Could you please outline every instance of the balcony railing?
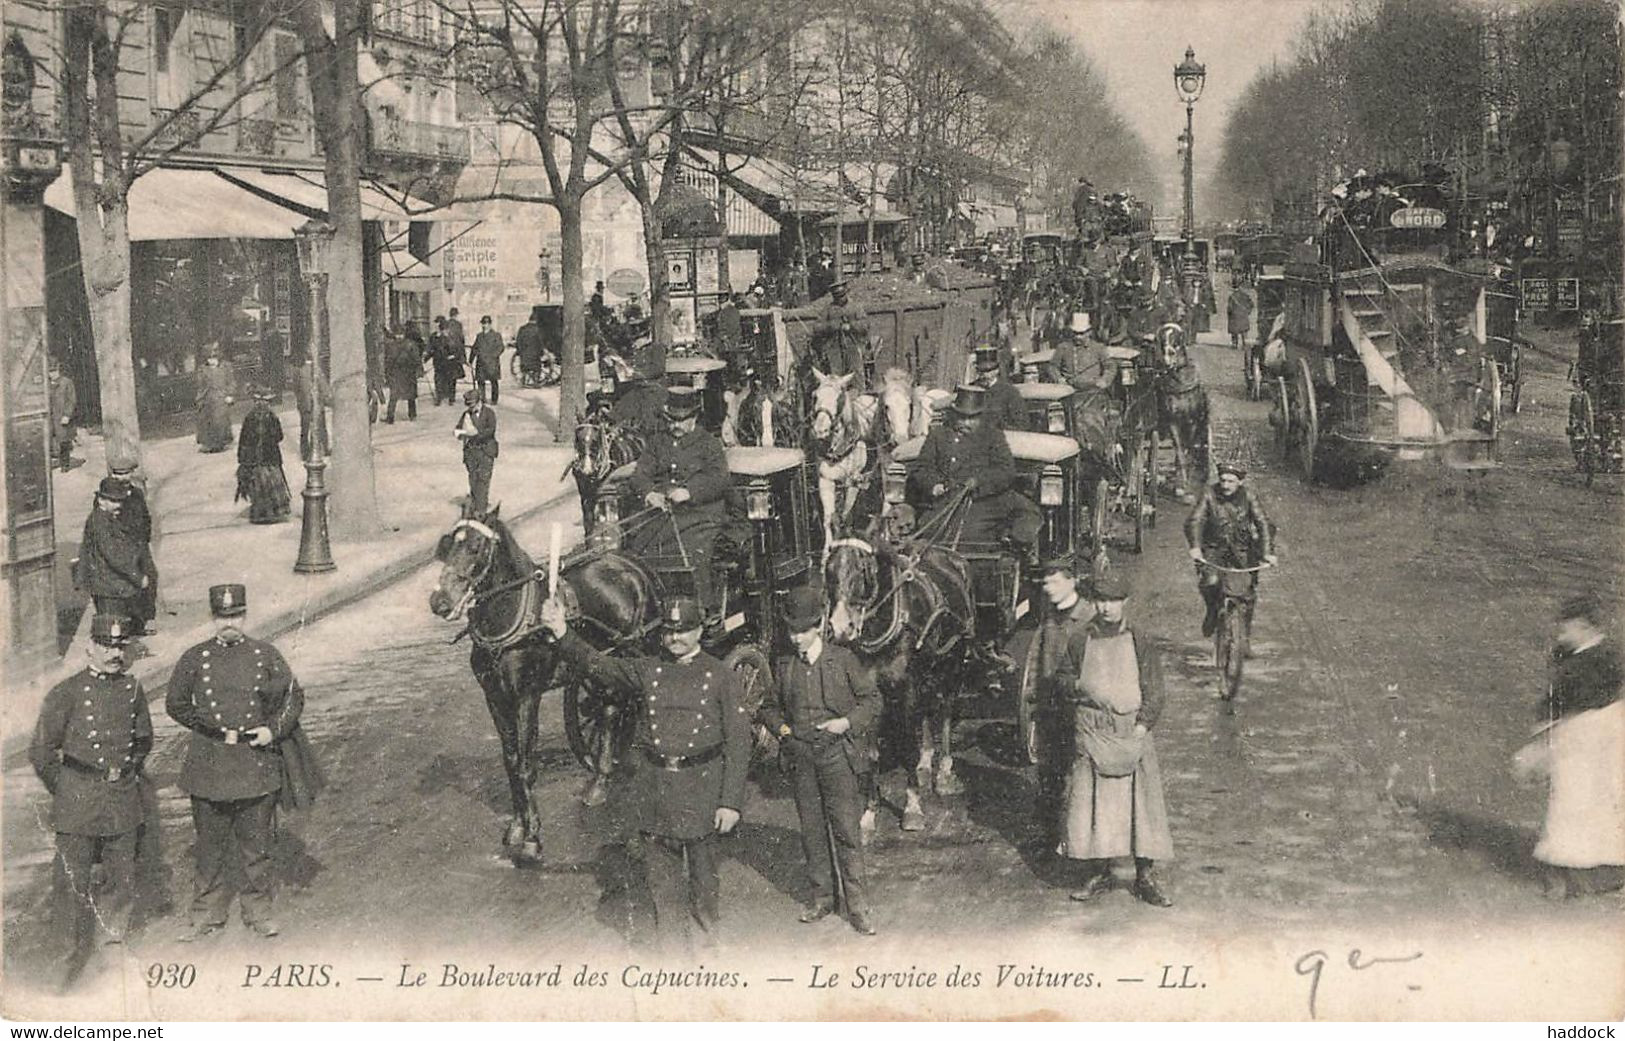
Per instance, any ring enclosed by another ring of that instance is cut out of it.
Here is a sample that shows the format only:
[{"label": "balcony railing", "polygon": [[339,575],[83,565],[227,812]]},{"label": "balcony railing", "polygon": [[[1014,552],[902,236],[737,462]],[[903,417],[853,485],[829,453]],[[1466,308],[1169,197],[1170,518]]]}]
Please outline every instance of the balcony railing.
[{"label": "balcony railing", "polygon": [[416,158],[428,158],[450,162],[467,162],[471,152],[466,128],[399,119],[383,118],[369,112],[367,120],[369,129],[369,143],[374,153]]}]

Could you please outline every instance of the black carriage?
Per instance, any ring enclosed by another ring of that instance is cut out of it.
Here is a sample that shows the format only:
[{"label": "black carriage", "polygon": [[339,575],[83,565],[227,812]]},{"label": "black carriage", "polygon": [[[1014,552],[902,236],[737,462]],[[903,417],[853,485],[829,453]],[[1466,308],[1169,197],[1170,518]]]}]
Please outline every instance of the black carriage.
[{"label": "black carriage", "polygon": [[1570,373],[1574,388],[1571,394],[1567,432],[1576,463],[1590,485],[1597,474],[1625,474],[1625,316],[1587,320],[1580,333],[1578,357]]},{"label": "black carriage", "polygon": [[1277,370],[1283,362],[1284,343],[1283,314],[1288,292],[1285,271],[1291,252],[1281,249],[1254,249],[1248,256],[1255,300],[1256,340],[1243,353],[1244,380],[1249,399],[1258,401],[1263,396],[1266,383],[1263,373],[1267,370]]},{"label": "black carriage", "polygon": [[[816,494],[809,466],[801,450],[778,447],[731,447],[726,452],[732,483],[727,520],[715,548],[713,573],[720,598],[720,621],[703,632],[702,647],[742,676],[743,703],[754,718],[770,689],[772,656],[787,650],[787,639],[779,622],[779,598],[792,588],[815,579],[821,555],[821,528],[814,517]],[[570,748],[582,764],[598,773],[603,748],[623,749],[630,738],[630,716],[613,711],[614,697],[583,677],[571,675],[564,690],[565,727]],[[694,593],[694,570],[688,557],[640,556],[639,560],[654,574],[662,598]],[[609,504],[602,528],[614,532],[617,514],[630,517],[642,506],[614,492],[636,464],[630,464],[611,476],[601,501]],[[597,551],[619,548],[613,539],[599,543]]]}]

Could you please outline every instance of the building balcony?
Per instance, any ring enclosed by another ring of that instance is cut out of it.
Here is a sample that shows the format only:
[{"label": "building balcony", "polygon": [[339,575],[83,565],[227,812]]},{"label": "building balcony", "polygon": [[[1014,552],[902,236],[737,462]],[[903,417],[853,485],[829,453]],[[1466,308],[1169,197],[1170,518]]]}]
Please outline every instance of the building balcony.
[{"label": "building balcony", "polygon": [[369,148],[374,155],[386,159],[427,160],[448,164],[466,164],[471,156],[467,128],[460,126],[450,126],[381,116],[370,112],[366,116]]}]

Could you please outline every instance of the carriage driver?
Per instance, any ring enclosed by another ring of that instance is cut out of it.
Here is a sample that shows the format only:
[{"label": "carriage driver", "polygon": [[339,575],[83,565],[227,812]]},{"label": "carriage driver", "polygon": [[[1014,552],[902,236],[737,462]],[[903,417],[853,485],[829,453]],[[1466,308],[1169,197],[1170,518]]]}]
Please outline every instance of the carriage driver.
[{"label": "carriage driver", "polygon": [[694,574],[695,596],[707,613],[718,609],[712,578],[714,544],[725,520],[727,495],[730,484],[725,452],[718,437],[697,424],[702,402],[698,389],[678,386],[667,390],[665,414],[668,428],[651,436],[626,487],[648,506],[669,511],[669,519],[658,518],[634,530],[629,547],[634,556],[686,559]]},{"label": "carriage driver", "polygon": [[[1276,560],[1273,549],[1273,528],[1261,502],[1244,484],[1247,472],[1239,464],[1231,462],[1219,465],[1217,480],[1207,488],[1186,521],[1184,529],[1192,561],[1207,561],[1222,567],[1247,568],[1255,566],[1260,561],[1273,565]],[[1198,587],[1206,606],[1202,630],[1204,637],[1211,636],[1216,628],[1222,587],[1221,572],[1198,563]],[[1250,577],[1255,590],[1258,577],[1255,572]]]},{"label": "carriage driver", "polygon": [[1003,432],[984,422],[987,391],[978,385],[958,386],[949,423],[932,428],[909,476],[920,498],[935,503],[954,491],[968,490],[971,500],[964,528],[970,541],[995,542],[1006,536],[1026,557],[1035,553],[1042,517],[1036,505],[1012,488],[1018,473]]},{"label": "carriage driver", "polygon": [[1004,366],[997,346],[983,345],[975,348],[974,357],[977,384],[984,388],[986,407],[984,423],[1002,431],[1026,429],[1026,406],[1019,392],[1004,376]]},{"label": "carriage driver", "polygon": [[661,942],[685,946],[694,922],[709,939],[718,925],[720,884],[716,835],[730,833],[740,820],[751,748],[751,720],[741,701],[735,672],[700,648],[702,622],[698,604],[681,596],[669,602],[662,611],[663,657],[608,657],[568,629],[564,605],[551,599],[541,607],[540,622],[557,641],[560,654],[596,681],[620,693],[636,697],[631,811],[640,835],[645,868]]}]

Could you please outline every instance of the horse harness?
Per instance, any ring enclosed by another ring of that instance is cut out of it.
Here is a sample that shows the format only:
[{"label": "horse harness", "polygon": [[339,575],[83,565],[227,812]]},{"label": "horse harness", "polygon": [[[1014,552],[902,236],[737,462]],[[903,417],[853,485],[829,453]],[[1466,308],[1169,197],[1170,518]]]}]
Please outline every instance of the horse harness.
[{"label": "horse harness", "polygon": [[[888,648],[900,637],[905,625],[905,613],[902,602],[905,590],[913,585],[932,608],[915,641],[914,651],[922,649],[940,618],[951,613],[945,597],[935,584],[925,580],[918,572],[919,556],[900,554],[904,561],[890,590],[880,592],[869,605],[858,608],[858,633],[857,646],[867,655],[876,655]],[[882,601],[889,601],[891,612],[886,629],[875,638],[863,638],[864,616]],[[866,553],[878,562],[882,557],[868,541],[850,537],[832,540],[827,548],[848,547]],[[939,653],[950,649],[956,636],[939,648]]]}]

